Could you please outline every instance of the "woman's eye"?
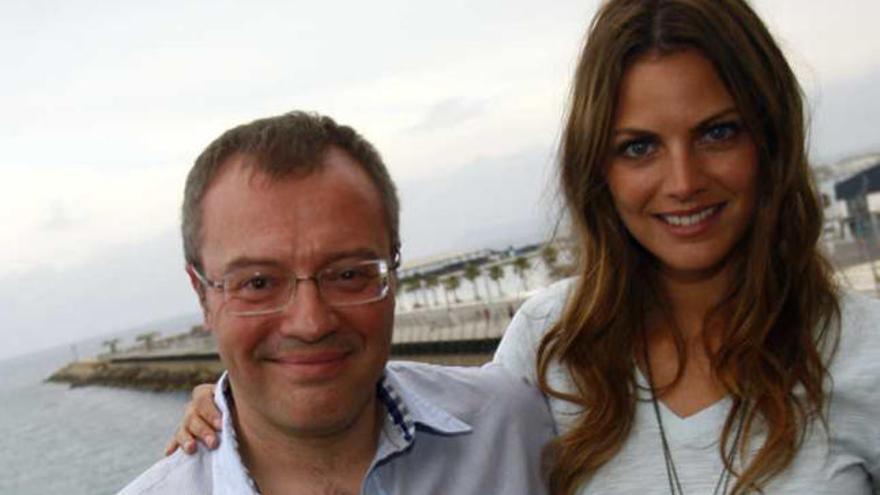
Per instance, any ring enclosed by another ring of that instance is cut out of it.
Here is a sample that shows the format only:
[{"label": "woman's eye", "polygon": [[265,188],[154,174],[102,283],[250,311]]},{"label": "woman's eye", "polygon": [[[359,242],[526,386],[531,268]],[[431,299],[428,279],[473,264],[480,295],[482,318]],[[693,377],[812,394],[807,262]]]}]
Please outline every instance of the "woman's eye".
[{"label": "woman's eye", "polygon": [[628,158],[632,158],[635,159],[645,157],[654,151],[654,143],[648,139],[638,139],[636,140],[626,141],[618,146],[618,155]]},{"label": "woman's eye", "polygon": [[709,142],[720,142],[729,140],[736,136],[741,128],[737,122],[725,122],[713,125],[706,130],[704,134],[704,139]]}]

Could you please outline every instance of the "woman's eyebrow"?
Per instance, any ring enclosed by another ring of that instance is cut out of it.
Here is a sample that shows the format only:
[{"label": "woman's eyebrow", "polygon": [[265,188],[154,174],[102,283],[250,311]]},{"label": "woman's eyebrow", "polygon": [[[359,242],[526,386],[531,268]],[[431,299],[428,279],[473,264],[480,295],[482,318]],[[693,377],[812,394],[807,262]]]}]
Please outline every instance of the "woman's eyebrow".
[{"label": "woman's eyebrow", "polygon": [[623,128],[619,128],[612,131],[612,138],[619,137],[617,136],[625,135],[645,137],[656,136],[656,133],[651,131],[636,128],[628,127]]},{"label": "woman's eyebrow", "polygon": [[693,129],[696,130],[700,130],[704,129],[720,119],[726,117],[735,115],[738,116],[738,110],[734,107],[728,107],[704,119],[696,125]]}]

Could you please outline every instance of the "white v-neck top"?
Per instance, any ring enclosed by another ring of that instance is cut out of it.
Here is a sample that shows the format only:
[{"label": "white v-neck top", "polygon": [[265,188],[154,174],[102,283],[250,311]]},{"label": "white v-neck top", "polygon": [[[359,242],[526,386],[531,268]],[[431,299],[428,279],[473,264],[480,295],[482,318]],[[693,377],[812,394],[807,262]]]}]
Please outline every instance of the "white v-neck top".
[{"label": "white v-neck top", "polygon": [[[829,405],[829,434],[819,425],[812,426],[792,465],[765,486],[766,494],[880,494],[880,301],[852,293],[844,293],[841,300],[842,316],[839,349],[830,364]],[[690,494],[711,494],[722,472],[718,441],[732,401],[726,397],[687,418],[679,417],[660,402],[659,409],[683,492]],[[638,402],[632,431],[618,455],[581,487],[579,494],[670,493],[657,419],[650,400]],[[559,317],[572,284],[567,280],[555,284],[526,302],[514,318],[495,355],[495,361],[536,384],[536,350],[544,333]],[[578,408],[571,403],[557,399],[550,399],[551,410],[560,432],[569,431],[577,417]],[[556,363],[548,369],[548,382],[553,388],[570,392],[574,390],[567,372]],[[636,368],[637,381],[646,386],[646,381]],[[760,447],[762,440],[755,439],[752,444]],[[650,398],[646,391],[641,398]]]}]

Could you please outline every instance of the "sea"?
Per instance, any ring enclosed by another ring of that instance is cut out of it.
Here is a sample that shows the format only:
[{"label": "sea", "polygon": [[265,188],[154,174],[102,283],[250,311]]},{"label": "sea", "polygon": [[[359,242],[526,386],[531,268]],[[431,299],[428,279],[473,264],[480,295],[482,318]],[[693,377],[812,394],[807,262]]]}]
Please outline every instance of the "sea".
[{"label": "sea", "polygon": [[87,342],[73,347],[68,345],[28,355],[0,361],[0,495],[97,495],[114,494],[143,471],[163,457],[164,448],[182,415],[188,396],[185,392],[151,392],[101,387],[71,388],[67,385],[44,383],[45,378],[74,359],[96,354],[100,348],[95,342]]}]

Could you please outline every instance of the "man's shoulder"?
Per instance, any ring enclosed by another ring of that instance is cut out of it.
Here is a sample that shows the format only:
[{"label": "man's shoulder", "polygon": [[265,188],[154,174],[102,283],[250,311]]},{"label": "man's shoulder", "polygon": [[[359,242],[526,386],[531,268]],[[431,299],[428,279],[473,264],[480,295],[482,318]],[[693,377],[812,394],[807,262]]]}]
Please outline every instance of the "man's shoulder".
[{"label": "man's shoulder", "polygon": [[390,361],[386,368],[388,373],[393,374],[396,386],[401,387],[401,392],[410,399],[426,403],[444,410],[465,421],[470,422],[491,411],[497,414],[508,414],[514,417],[543,416],[546,412],[545,399],[536,388],[532,387],[522,378],[514,375],[499,364],[490,363],[480,367],[467,367],[445,366],[403,361]]},{"label": "man's shoulder", "polygon": [[207,448],[200,447],[198,453],[190,455],[185,454],[179,450],[156,463],[121,490],[118,495],[177,494],[208,494],[212,491],[211,466],[212,454]]}]

